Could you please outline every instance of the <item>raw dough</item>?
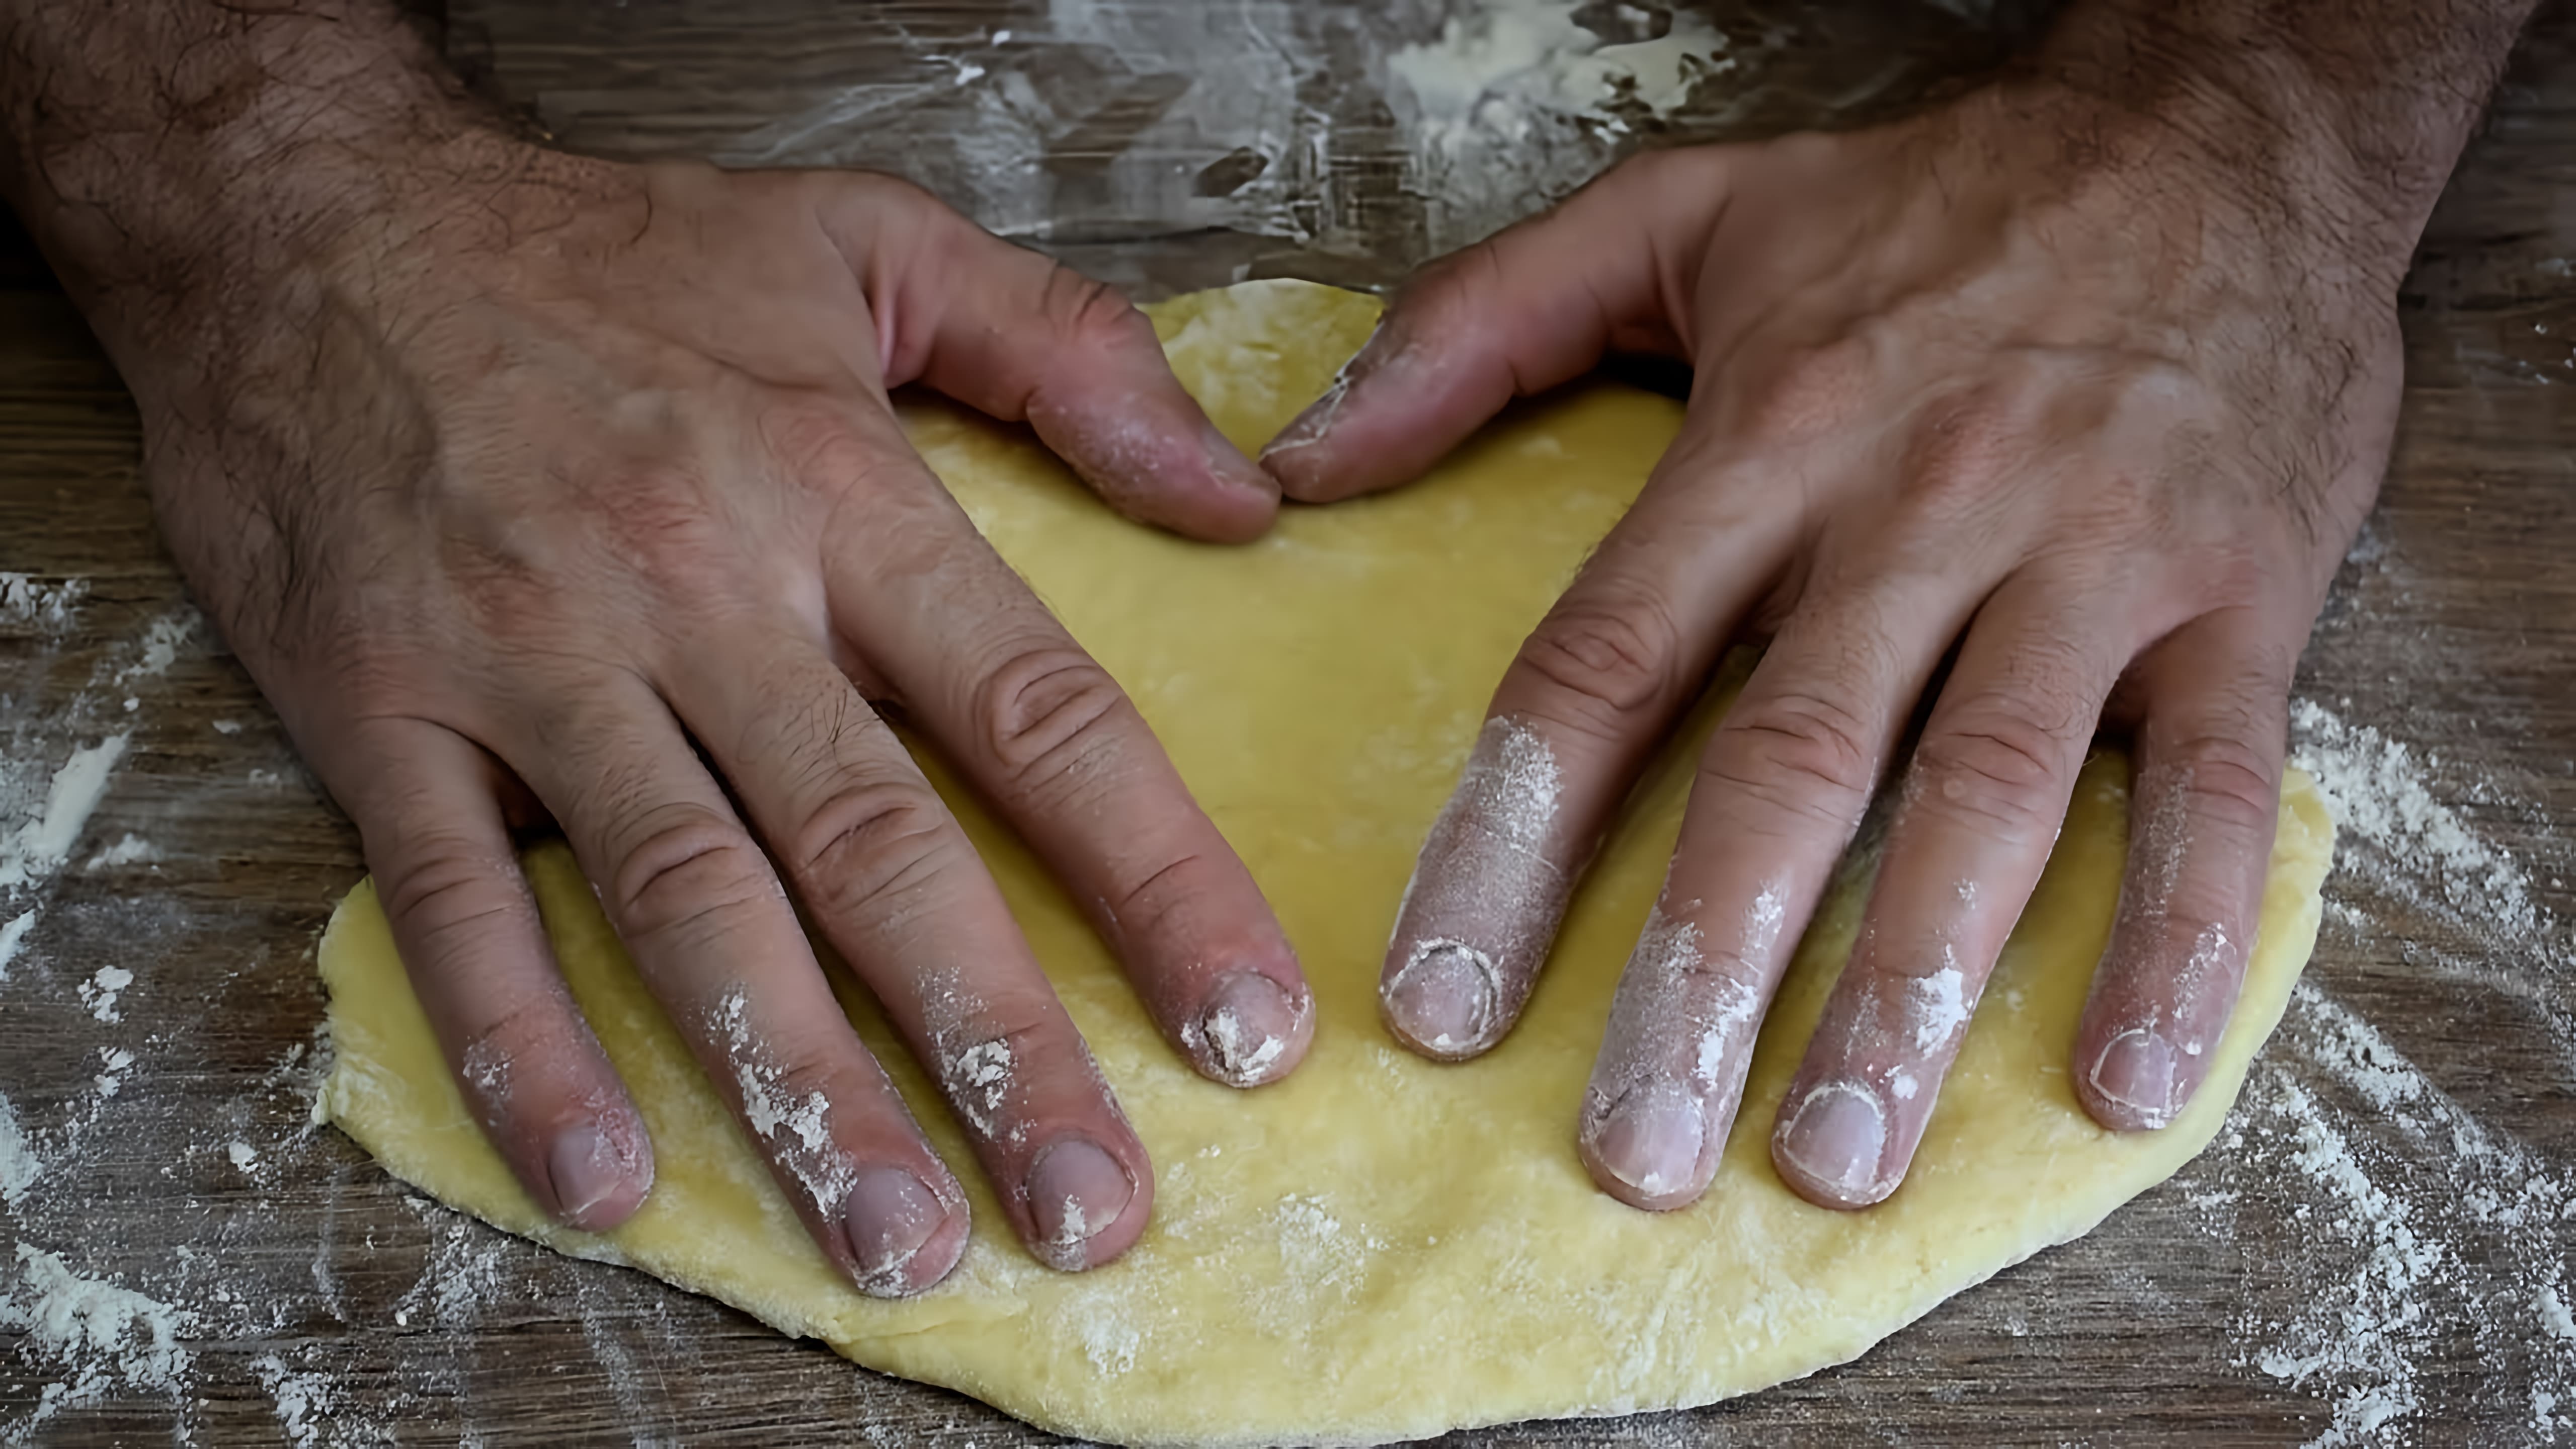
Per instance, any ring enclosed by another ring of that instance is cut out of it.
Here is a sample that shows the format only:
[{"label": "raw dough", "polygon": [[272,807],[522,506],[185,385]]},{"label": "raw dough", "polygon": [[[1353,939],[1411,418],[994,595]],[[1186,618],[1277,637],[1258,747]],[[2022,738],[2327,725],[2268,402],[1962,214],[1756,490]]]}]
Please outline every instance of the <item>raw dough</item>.
[{"label": "raw dough", "polygon": [[[892,1373],[954,1387],[1049,1429],[1124,1443],[1373,1442],[1501,1421],[1710,1403],[1848,1360],[1961,1289],[2089,1227],[2194,1156],[2213,1135],[2312,947],[2332,830],[2312,784],[2295,776],[2284,797],[2257,956],[2205,1092],[2172,1128],[2125,1138],[2098,1131],[2071,1096],[2065,1062],[2090,973],[2113,914],[2123,850],[2127,766],[2108,753],[2088,763],[2056,854],[1975,1019],[1908,1181],[1884,1207],[1850,1214],[1812,1208],[1780,1186],[1766,1152],[1776,1102],[1847,948],[1867,875],[1864,851],[1809,934],[1763,1034],[1742,1113],[1712,1191],[1690,1210],[1650,1216],[1598,1194],[1574,1157],[1573,1120],[1616,978],[1658,887],[1688,780],[1686,752],[1669,751],[1580,897],[1525,1020],[1497,1051],[1469,1065],[1433,1066],[1391,1046],[1372,1006],[1382,951],[1418,843],[1454,781],[1495,680],[1526,632],[1637,490],[1681,415],[1671,400],[1605,383],[1514,411],[1420,484],[1376,500],[1288,510],[1270,538],[1244,549],[1198,547],[1115,519],[1022,435],[933,404],[910,409],[915,441],[989,537],[1127,687],[1276,906],[1313,982],[1321,1016],[1311,1057],[1290,1081],[1246,1095],[1203,1082],[1165,1048],[1093,934],[1017,843],[941,777],[1158,1165],[1157,1221],[1123,1262],[1080,1277],[1044,1269],[1013,1240],[944,1110],[854,985],[843,998],[974,1198],[975,1240],[951,1281],[910,1303],[863,1299],[829,1270],[629,967],[565,851],[541,848],[527,862],[565,973],[640,1101],[656,1143],[660,1179],[639,1215],[604,1238],[542,1220],[462,1110],[365,884],[343,902],[320,951],[339,1056],[322,1109],[401,1178],[493,1224],[580,1255],[633,1265]],[[1371,300],[1299,283],[1262,283],[1176,300],[1155,319],[1181,374],[1237,442],[1255,445],[1322,388],[1374,319]]]}]

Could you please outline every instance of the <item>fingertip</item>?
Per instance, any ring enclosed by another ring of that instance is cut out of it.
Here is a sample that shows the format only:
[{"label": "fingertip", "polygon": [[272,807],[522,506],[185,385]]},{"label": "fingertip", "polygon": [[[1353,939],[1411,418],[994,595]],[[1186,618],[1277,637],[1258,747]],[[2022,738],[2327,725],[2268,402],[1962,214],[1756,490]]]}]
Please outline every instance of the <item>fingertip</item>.
[{"label": "fingertip", "polygon": [[655,1177],[655,1163],[648,1135],[630,1113],[609,1112],[573,1121],[558,1130],[547,1150],[547,1188],[553,1200],[553,1216],[564,1225],[590,1232],[607,1232],[629,1219],[646,1200]]},{"label": "fingertip", "polygon": [[1401,1043],[1417,1054],[1443,1063],[1468,1060],[1490,1049],[1505,1023],[1499,1019],[1500,988],[1494,963],[1486,953],[1457,940],[1435,939],[1417,942],[1400,967],[1385,978],[1379,996],[1381,1021]]},{"label": "fingertip", "polygon": [[843,1201],[843,1230],[852,1254],[853,1281],[861,1291],[879,1298],[911,1297],[943,1281],[962,1259],[972,1219],[961,1190],[943,1168],[934,1172],[935,1184],[906,1168],[882,1165],[862,1172]]},{"label": "fingertip", "polygon": [[1596,1185],[1609,1196],[1640,1210],[1663,1212],[1686,1207],[1704,1195],[1715,1165],[1707,1160],[1708,1114],[1699,1098],[1671,1080],[1643,1081],[1590,1117],[1578,1138],[1578,1154]]},{"label": "fingertip", "polygon": [[1884,1166],[1891,1126],[1886,1104],[1863,1084],[1847,1080],[1830,1080],[1811,1087],[1784,1106],[1770,1144],[1774,1166],[1786,1186],[1813,1205],[1840,1210],[1854,1210],[1875,1205],[1891,1195],[1902,1180],[1902,1170],[1890,1171]]},{"label": "fingertip", "polygon": [[2080,1101],[2097,1123],[2114,1132],[2144,1132],[2170,1126],[2197,1086],[2185,1057],[2164,1034],[2145,1026],[2114,1031],[2091,1054],[2090,1064],[2076,1073],[2076,1090]]},{"label": "fingertip", "polygon": [[1211,1081],[1241,1090],[1257,1087],[1285,1078],[1302,1062],[1313,1036],[1312,996],[1291,964],[1286,981],[1259,969],[1241,969],[1224,976],[1208,993],[1195,1019],[1182,1032],[1185,1049],[1195,1068]]},{"label": "fingertip", "polygon": [[1151,1168],[1143,1166],[1141,1145],[1134,1147],[1135,1166],[1106,1144],[1072,1133],[1045,1146],[1031,1160],[1023,1188],[1031,1230],[1029,1248],[1048,1266],[1070,1273],[1102,1266],[1124,1254],[1141,1235],[1150,1216],[1153,1192]]}]

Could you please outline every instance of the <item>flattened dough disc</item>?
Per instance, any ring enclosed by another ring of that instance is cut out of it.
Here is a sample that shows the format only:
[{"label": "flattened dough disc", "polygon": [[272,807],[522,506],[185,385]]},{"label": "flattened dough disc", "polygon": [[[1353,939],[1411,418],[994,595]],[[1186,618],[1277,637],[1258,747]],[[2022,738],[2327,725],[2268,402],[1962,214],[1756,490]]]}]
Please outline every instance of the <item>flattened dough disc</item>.
[{"label": "flattened dough disc", "polygon": [[[1584,888],[1523,1024],[1481,1061],[1433,1066],[1392,1047],[1372,1009],[1381,953],[1416,848],[1453,782],[1500,671],[1590,547],[1628,505],[1681,416],[1670,400],[1604,383],[1529,408],[1493,427],[1419,485],[1373,500],[1287,511],[1271,537],[1241,549],[1198,547],[1115,519],[1024,436],[941,406],[909,411],[917,445],[994,543],[1128,689],[1278,909],[1312,979],[1321,1012],[1312,1056],[1290,1081],[1246,1095],[1201,1081],[1164,1047],[1094,935],[1018,844],[941,778],[1158,1165],[1157,1220],[1124,1261],[1081,1277],[1048,1271],[1017,1246],[943,1109],[859,991],[840,981],[853,1015],[974,1197],[975,1240],[949,1282],[909,1303],[863,1299],[828,1269],[632,971],[565,852],[541,848],[528,864],[564,972],[640,1102],[656,1144],[660,1179],[637,1217],[604,1238],[552,1227],[517,1187],[462,1107],[402,973],[374,893],[363,884],[342,904],[320,951],[339,1056],[323,1108],[400,1178],[501,1228],[711,1295],[880,1370],[956,1388],[1049,1429],[1123,1443],[1373,1442],[1507,1420],[1703,1404],[1846,1361],[1962,1289],[2091,1225],[2198,1153],[2216,1130],[2312,947],[2332,831],[2312,784],[2294,775],[2283,801],[2257,953],[2206,1091],[2172,1128],[2117,1138],[2091,1124],[2068,1087],[2068,1044],[2117,900],[2128,770],[2116,755],[2088,763],[2055,855],[1974,1020],[1907,1183],[1884,1207],[1853,1215],[1809,1207],[1780,1186],[1766,1153],[1776,1103],[1850,942],[1867,869],[1853,864],[1809,933],[1763,1034],[1741,1115],[1712,1191],[1690,1210],[1650,1216],[1596,1193],[1571,1148],[1575,1110],[1621,968],[1658,887],[1688,782],[1687,753],[1670,752]],[[1179,298],[1155,318],[1181,375],[1238,443],[1256,445],[1323,388],[1372,323],[1371,300],[1293,282]]]}]

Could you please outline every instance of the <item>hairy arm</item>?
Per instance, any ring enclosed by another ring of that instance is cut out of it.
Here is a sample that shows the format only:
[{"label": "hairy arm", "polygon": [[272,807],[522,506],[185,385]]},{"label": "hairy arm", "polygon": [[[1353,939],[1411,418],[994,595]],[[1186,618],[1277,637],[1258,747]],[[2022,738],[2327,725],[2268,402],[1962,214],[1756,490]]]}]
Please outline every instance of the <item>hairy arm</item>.
[{"label": "hairy arm", "polygon": [[0,0],[0,190],[30,228],[131,382],[144,386],[159,369],[139,364],[139,348],[170,349],[173,329],[221,325],[229,298],[246,303],[255,291],[244,279],[275,277],[367,215],[382,214],[426,172],[450,183],[511,161],[492,117],[468,99],[413,26],[382,0],[283,0],[257,5],[188,0],[103,0],[75,6],[37,0]]},{"label": "hairy arm", "polygon": [[2399,273],[2538,0],[2087,0],[2064,13],[2034,60],[2035,68],[2077,89],[2108,97],[2183,131],[2194,145],[2229,161],[2280,204],[2325,212],[2357,242],[2376,243],[2375,265],[2393,277]]},{"label": "hairy arm", "polygon": [[[527,144],[470,101],[386,0],[0,0],[0,183],[64,276],[135,394],[161,533],[194,590],[359,832],[397,946],[468,1105],[531,1196],[563,1223],[603,1230],[635,1211],[654,1175],[643,1121],[558,975],[514,852],[513,830],[550,823],[567,836],[642,975],[737,1114],[819,1247],[865,1292],[916,1293],[951,1270],[966,1243],[967,1199],[835,1002],[785,892],[795,890],[949,1092],[1008,1221],[1041,1260],[1070,1271],[1109,1261],[1136,1239],[1151,1212],[1152,1168],[963,831],[872,705],[898,700],[1087,900],[1172,1043],[1213,1080],[1249,1088],[1292,1070],[1313,1030],[1312,1003],[1274,916],[1121,692],[994,554],[909,445],[888,391],[914,381],[1034,430],[1124,512],[1203,538],[1248,539],[1276,513],[1276,487],[1220,437],[1172,376],[1149,323],[1113,291],[994,238],[907,183],[857,172],[725,172],[686,162],[622,165]],[[1007,1040],[1016,1067],[1005,1091],[958,1074],[962,1046]],[[798,1125],[754,1103],[792,1082]]]}]

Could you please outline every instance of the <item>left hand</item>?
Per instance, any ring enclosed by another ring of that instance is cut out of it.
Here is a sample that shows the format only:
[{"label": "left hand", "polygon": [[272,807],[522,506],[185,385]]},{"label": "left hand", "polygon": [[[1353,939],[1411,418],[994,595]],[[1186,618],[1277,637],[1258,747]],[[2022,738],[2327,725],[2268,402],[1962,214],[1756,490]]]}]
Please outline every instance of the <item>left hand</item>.
[{"label": "left hand", "polygon": [[1909,722],[1954,650],[1906,776],[1865,923],[1774,1127],[1773,1160],[1794,1191],[1828,1207],[1876,1204],[1902,1181],[1980,992],[2050,853],[2079,766],[2105,710],[2137,734],[2132,850],[2117,923],[2073,1050],[2076,1092],[2105,1127],[2137,1131],[2170,1123],[2206,1075],[2252,946],[2274,827],[2293,665],[2384,468],[2402,378],[2393,296],[2410,238],[2350,221],[2352,185],[2330,158],[2288,178],[2249,172],[2194,132],[2040,79],[2015,79],[1886,128],[1640,156],[1548,214],[1433,265],[1408,288],[1334,393],[1274,442],[1264,460],[1293,498],[1323,502],[1405,482],[1511,399],[1577,378],[1609,350],[1658,351],[1696,364],[1687,423],[1649,482],[1503,678],[1459,792],[1432,831],[1384,969],[1382,1014],[1414,1051],[1452,1061],[1492,1048],[1525,1004],[1571,890],[1645,763],[1740,633],[1770,634],[1770,650],[1706,747],[1665,891],[1622,980],[1579,1122],[1580,1153],[1602,1189],[1643,1209],[1687,1205],[1710,1184],[1737,1110],[1760,1019]]}]

